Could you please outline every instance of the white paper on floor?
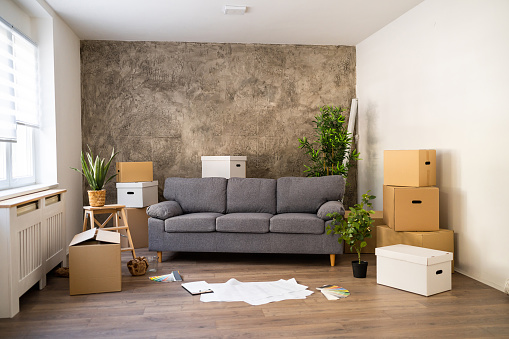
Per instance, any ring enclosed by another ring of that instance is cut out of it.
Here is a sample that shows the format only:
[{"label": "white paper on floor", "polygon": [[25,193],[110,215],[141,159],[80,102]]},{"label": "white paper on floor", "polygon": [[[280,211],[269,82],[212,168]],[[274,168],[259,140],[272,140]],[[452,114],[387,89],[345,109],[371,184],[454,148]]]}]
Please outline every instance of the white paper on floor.
[{"label": "white paper on floor", "polygon": [[266,282],[241,282],[235,279],[231,279],[225,283],[208,284],[210,289],[215,293],[203,294],[199,297],[202,302],[222,301],[230,302],[237,301],[243,301],[252,305],[260,305],[272,302],[291,299],[304,299],[314,292],[307,290],[307,286],[299,284],[293,278],[288,280],[282,279],[278,281]]}]

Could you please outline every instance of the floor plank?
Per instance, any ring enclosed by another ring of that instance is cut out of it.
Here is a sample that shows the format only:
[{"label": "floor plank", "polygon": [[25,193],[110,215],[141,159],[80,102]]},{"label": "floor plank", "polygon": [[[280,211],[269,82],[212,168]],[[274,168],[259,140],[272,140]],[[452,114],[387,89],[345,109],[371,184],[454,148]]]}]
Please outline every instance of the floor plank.
[{"label": "floor plank", "polygon": [[[509,337],[509,296],[458,273],[452,274],[453,290],[429,297],[425,297],[376,284],[376,259],[374,255],[366,255],[369,265],[367,279],[357,279],[352,277],[351,262],[356,255],[345,255],[337,257],[337,266],[330,268],[328,256],[308,255],[177,253],[165,253],[156,275],[165,274],[177,269],[186,281],[205,280],[210,283],[227,282],[231,277],[241,281],[271,281],[294,278],[315,293],[302,300],[289,300],[253,307],[243,302],[221,303],[202,303],[198,296],[191,296],[177,283],[161,283],[150,281],[148,275],[136,277],[130,275],[126,266],[130,254],[123,253],[122,292],[73,296],[69,296],[68,279],[49,274],[46,288],[39,291],[35,286],[20,298],[20,313],[11,319],[0,319],[0,337],[5,338],[242,338],[323,338],[350,337],[449,337],[453,338]],[[329,301],[315,288],[328,283],[338,284],[350,290],[352,294],[344,300]],[[154,254],[145,249],[138,249],[138,255]]]}]

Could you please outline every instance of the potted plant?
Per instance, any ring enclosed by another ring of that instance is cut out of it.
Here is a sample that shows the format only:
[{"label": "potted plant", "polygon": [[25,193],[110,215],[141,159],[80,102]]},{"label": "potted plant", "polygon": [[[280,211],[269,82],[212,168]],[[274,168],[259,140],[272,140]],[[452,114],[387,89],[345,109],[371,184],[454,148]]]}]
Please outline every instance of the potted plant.
[{"label": "potted plant", "polygon": [[106,190],[102,187],[107,183],[114,178],[118,174],[114,174],[107,178],[107,173],[113,159],[119,152],[115,153],[113,148],[109,161],[96,155],[95,159],[90,147],[87,145],[89,152],[86,152],[86,157],[82,150],[81,155],[81,160],[82,170],[79,170],[73,167],[72,169],[82,174],[86,179],[91,189],[88,191],[89,203],[91,207],[100,207],[105,205]]},{"label": "potted plant", "polygon": [[303,149],[310,158],[311,162],[311,166],[303,165],[307,168],[304,172],[309,177],[315,177],[331,175],[341,175],[346,178],[349,169],[353,164],[349,160],[359,160],[359,153],[355,150],[351,151],[352,139],[352,134],[347,132],[346,117],[341,113],[345,111],[345,108],[325,105],[319,108],[321,114],[316,116],[314,121],[316,134],[316,141],[311,142],[305,137],[299,140],[300,144],[299,148]]},{"label": "potted plant", "polygon": [[338,243],[344,241],[346,246],[350,246],[351,251],[356,250],[359,259],[352,261],[353,275],[357,278],[365,278],[368,264],[368,261],[361,261],[361,251],[367,244],[365,239],[372,237],[371,232],[371,225],[375,222],[371,215],[375,213],[371,209],[372,204],[369,202],[377,197],[369,194],[369,189],[367,193],[362,195],[362,200],[360,204],[356,204],[348,210],[351,212],[345,217],[338,213],[331,213],[327,215],[332,218],[331,226],[327,226],[327,234],[339,234]]}]

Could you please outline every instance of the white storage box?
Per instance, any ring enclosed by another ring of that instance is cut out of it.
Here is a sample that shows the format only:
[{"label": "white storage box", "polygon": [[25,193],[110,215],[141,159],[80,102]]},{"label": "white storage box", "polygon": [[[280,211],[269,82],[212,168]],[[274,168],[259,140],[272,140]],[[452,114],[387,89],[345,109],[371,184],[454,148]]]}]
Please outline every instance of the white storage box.
[{"label": "white storage box", "polygon": [[124,205],[129,208],[139,208],[148,206],[154,204],[158,203],[158,181],[144,182],[136,182],[120,183],[116,183],[117,191],[117,204]]},{"label": "white storage box", "polygon": [[246,178],[246,166],[247,156],[201,156],[202,164],[202,177],[220,177],[229,178],[233,177]]},{"label": "white storage box", "polygon": [[375,252],[377,259],[377,283],[380,284],[427,296],[451,290],[451,262],[453,258],[453,253],[407,245],[399,244],[385,247],[376,248]]}]

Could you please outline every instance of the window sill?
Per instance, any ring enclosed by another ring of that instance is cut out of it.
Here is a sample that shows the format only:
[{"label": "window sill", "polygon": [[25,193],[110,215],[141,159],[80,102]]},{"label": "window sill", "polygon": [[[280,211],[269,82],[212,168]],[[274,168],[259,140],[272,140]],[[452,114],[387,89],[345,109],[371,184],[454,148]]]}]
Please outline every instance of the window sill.
[{"label": "window sill", "polygon": [[17,197],[45,190],[53,188],[57,188],[58,184],[34,184],[36,185],[31,185],[17,188],[9,189],[4,190],[0,191],[0,201]]}]

